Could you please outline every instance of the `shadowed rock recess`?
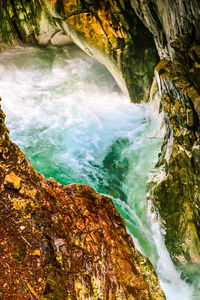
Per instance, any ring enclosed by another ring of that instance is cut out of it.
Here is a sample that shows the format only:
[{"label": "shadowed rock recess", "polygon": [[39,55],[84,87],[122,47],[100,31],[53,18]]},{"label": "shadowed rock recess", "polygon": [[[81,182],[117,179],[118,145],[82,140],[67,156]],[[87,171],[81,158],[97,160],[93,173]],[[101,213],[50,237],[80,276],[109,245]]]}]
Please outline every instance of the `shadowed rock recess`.
[{"label": "shadowed rock recess", "polygon": [[[200,0],[149,0],[111,0],[107,1],[43,0],[28,1],[9,0],[0,2],[0,50],[22,43],[63,45],[73,41],[87,53],[106,65],[124,92],[128,94],[133,101],[140,102],[148,99],[155,65],[155,76],[150,95],[151,101],[159,101],[160,112],[163,111],[166,133],[157,164],[158,171],[148,188],[148,196],[158,209],[166,231],[166,245],[174,261],[181,264],[191,262],[198,265],[200,261],[200,157],[199,126],[200,96]],[[64,187],[53,181],[47,181],[35,171],[18,148],[9,141],[1,112],[1,198],[2,212],[1,222],[8,223],[1,226],[3,240],[1,244],[6,261],[2,266],[1,284],[12,293],[25,293],[16,299],[29,299],[31,294],[37,299],[45,292],[46,299],[52,293],[59,295],[52,299],[58,299],[69,290],[71,299],[80,292],[95,298],[95,292],[104,299],[115,299],[113,295],[121,299],[148,299],[154,288],[148,287],[137,261],[138,255],[125,231],[123,222],[114,209],[111,200],[97,194],[88,187],[77,185]],[[159,291],[151,299],[163,299],[154,275],[147,277]],[[92,224],[97,227],[95,237],[85,234],[85,229],[88,233]],[[112,245],[114,259],[103,249]],[[92,216],[92,220],[98,217],[98,222],[87,224],[88,214]],[[118,251],[123,253],[125,260],[121,263]],[[100,277],[104,270],[109,270],[107,275]],[[104,242],[99,243],[102,237]],[[159,64],[157,52],[160,58]]]},{"label": "shadowed rock recess", "polygon": [[131,238],[126,232],[124,221],[116,211],[111,199],[97,193],[89,186],[74,184],[63,186],[52,179],[46,180],[42,174],[37,173],[18,147],[10,141],[4,122],[5,116],[0,109],[0,287],[0,299],[142,299],[165,299],[156,275],[150,262],[135,249]]}]

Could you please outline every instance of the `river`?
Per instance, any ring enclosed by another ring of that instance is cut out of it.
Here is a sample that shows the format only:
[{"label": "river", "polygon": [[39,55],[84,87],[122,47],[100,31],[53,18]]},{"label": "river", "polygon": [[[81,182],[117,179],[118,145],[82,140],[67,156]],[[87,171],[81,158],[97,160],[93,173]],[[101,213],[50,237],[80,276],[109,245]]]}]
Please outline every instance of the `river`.
[{"label": "river", "polygon": [[145,195],[148,180],[155,172],[154,168],[163,138],[160,121],[154,112],[150,104],[133,104],[121,94],[114,80],[106,68],[85,54],[75,46],[71,45],[66,48],[55,49],[49,48],[18,47],[0,54],[0,92],[2,99],[2,107],[7,116],[6,123],[10,131],[10,138],[21,148],[37,170],[47,177],[51,177],[63,184],[77,183],[88,184],[98,192],[108,195],[112,198],[117,209],[126,221],[127,230],[132,236],[137,248],[151,260],[155,268],[166,296],[167,300],[192,300],[192,288],[181,279],[179,273],[175,268],[164,244],[164,238],[161,233],[159,221],[154,221],[149,211]]}]

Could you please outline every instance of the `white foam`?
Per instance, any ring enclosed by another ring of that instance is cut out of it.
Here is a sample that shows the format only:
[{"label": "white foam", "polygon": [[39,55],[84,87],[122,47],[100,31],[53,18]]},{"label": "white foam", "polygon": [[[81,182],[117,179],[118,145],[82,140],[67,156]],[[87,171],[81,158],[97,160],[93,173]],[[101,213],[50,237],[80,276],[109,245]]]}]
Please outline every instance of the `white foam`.
[{"label": "white foam", "polygon": [[101,65],[84,54],[72,47],[65,50],[48,50],[33,48],[18,48],[0,54],[0,94],[3,100],[2,105],[7,116],[6,121],[11,132],[11,137],[25,152],[34,163],[35,167],[46,174],[56,176],[64,183],[74,181],[89,184],[97,189],[102,185],[109,186],[110,182],[109,174],[103,170],[104,159],[111,150],[111,146],[118,140],[129,141],[118,158],[120,164],[127,160],[126,175],[122,187],[127,196],[127,203],[119,199],[114,199],[115,204],[126,221],[128,229],[134,237],[137,245],[151,260],[155,266],[168,300],[191,300],[191,290],[180,278],[170,259],[169,255],[165,247],[163,238],[160,233],[159,224],[151,222],[147,215],[147,207],[145,197],[145,191],[148,174],[152,169],[158,153],[159,139],[164,135],[160,131],[160,123],[153,115],[153,111],[149,105],[143,105],[131,104],[128,99],[121,95],[112,78]]}]

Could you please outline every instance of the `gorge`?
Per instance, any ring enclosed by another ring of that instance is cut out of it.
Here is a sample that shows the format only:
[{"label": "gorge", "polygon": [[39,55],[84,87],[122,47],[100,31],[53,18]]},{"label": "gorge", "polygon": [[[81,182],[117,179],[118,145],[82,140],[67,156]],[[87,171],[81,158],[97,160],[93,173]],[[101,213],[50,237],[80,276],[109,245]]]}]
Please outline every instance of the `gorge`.
[{"label": "gorge", "polygon": [[[6,242],[10,245],[12,261],[8,262],[9,252],[4,255],[8,265],[18,261],[32,274],[32,282],[27,283],[24,291],[5,276],[0,277],[5,286],[1,299],[72,299],[164,299],[152,267],[138,251],[128,255],[124,254],[132,269],[125,263],[118,263],[120,255],[108,249],[104,258],[107,266],[113,259],[118,262],[104,272],[101,266],[102,262],[93,258],[93,262],[102,271],[80,267],[74,271],[69,265],[81,257],[84,266],[89,251],[84,249],[82,242],[74,240],[66,228],[59,231],[66,209],[73,215],[72,208],[60,209],[65,198],[64,193],[71,197],[82,199],[92,207],[91,199],[99,198],[88,187],[81,185],[60,186],[54,179],[65,185],[73,183],[89,185],[97,191],[111,197],[118,211],[122,216],[137,248],[150,259],[156,271],[167,299],[199,299],[199,242],[198,233],[199,193],[198,86],[198,62],[199,58],[198,31],[198,5],[195,1],[182,5],[180,1],[172,5],[167,1],[161,5],[156,1],[126,2],[110,1],[106,6],[104,0],[96,4],[89,1],[70,1],[23,2],[22,6],[17,1],[1,3],[1,12],[3,16],[0,63],[2,107],[7,116],[6,121],[12,141],[17,143],[37,170],[45,175],[49,180],[36,173],[19,149],[8,139],[3,113],[1,117],[1,205],[7,205],[4,199],[9,199],[11,212],[13,208],[20,220],[12,219],[15,225],[25,223],[33,229],[30,241],[26,234],[19,240],[10,228],[10,237],[2,233],[3,253]],[[100,225],[103,230],[103,237],[95,237],[92,242],[110,247],[122,251],[123,242],[115,237],[109,241],[104,226],[105,222]],[[122,95],[109,73],[97,62],[76,48],[71,39],[88,54],[106,65],[127,97]],[[40,272],[44,272],[40,283],[35,281],[36,272],[26,263],[35,259],[41,262]],[[176,30],[168,32],[171,24],[189,11],[185,20],[178,23]],[[161,61],[156,66],[153,80],[153,70],[158,58],[151,34],[153,34]],[[140,279],[136,280],[133,263],[140,265]],[[9,220],[5,220],[5,206],[2,210],[1,221],[9,227]],[[130,104],[127,95],[135,102],[145,102],[149,96],[149,104]],[[31,247],[38,230],[40,235],[37,246]],[[108,218],[113,219],[110,229],[113,235],[115,210]],[[91,223],[95,213],[102,215],[97,204],[95,212],[90,213]],[[78,228],[81,240],[85,233],[82,225]],[[145,200],[146,183],[149,178],[148,191]],[[163,230],[169,255],[164,245]],[[130,277],[123,280],[123,271]],[[86,248],[92,243],[86,238]],[[107,273],[109,279],[100,280]],[[27,34],[27,27],[34,32]],[[125,247],[132,247],[129,240]],[[176,264],[176,270],[168,254]],[[58,204],[53,204],[52,199],[56,199]],[[123,231],[123,240],[128,240]],[[118,264],[122,266],[120,276]],[[149,27],[151,35],[144,26]],[[42,247],[48,250],[41,252]],[[135,12],[143,22],[143,26]],[[72,253],[71,259],[67,253]],[[75,222],[79,223],[76,215]],[[146,286],[142,283],[142,276]]]}]

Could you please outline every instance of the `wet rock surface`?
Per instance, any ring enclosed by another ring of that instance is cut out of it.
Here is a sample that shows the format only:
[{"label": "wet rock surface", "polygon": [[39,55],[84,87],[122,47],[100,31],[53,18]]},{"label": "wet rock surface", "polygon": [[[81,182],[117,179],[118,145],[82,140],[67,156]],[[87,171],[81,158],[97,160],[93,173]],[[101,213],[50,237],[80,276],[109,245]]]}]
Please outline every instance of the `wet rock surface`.
[{"label": "wet rock surface", "polygon": [[156,202],[163,220],[166,231],[166,244],[174,261],[181,263],[191,262],[196,263],[200,263],[199,222],[199,216],[200,206],[199,197],[200,193],[199,170],[199,114],[200,92],[199,88],[200,84],[199,70],[200,48],[199,24],[200,18],[200,6],[199,1],[183,1],[179,0],[175,1],[153,1],[131,0],[134,10],[153,35],[161,61],[155,69],[155,73],[158,83],[160,92],[162,97],[160,110],[164,112],[166,128],[167,129],[158,164],[158,166],[163,166],[155,178],[150,189],[153,198]]},{"label": "wet rock surface", "polygon": [[199,171],[198,164],[195,157],[199,150],[199,139],[198,118],[191,99],[192,95],[199,97],[198,92],[182,77],[177,77],[174,73],[171,61],[163,60],[156,66],[156,71],[160,79],[162,94],[161,105],[165,115],[167,129],[158,164],[162,180],[158,180],[159,176],[156,176],[152,183],[154,188],[150,188],[152,199],[156,202],[165,225],[166,231],[165,241],[169,251],[174,261],[182,263],[188,262],[199,263],[200,259],[199,226]]},{"label": "wet rock surface", "polygon": [[200,25],[200,4],[198,0],[177,0],[171,1],[165,0],[161,1],[157,0],[153,0],[149,1],[145,0],[130,0],[132,6],[136,13],[153,35],[157,48],[159,55],[161,59],[166,58],[173,58],[174,51],[172,44],[170,44],[181,36],[188,33],[192,33],[194,40],[200,40],[199,23]]},{"label": "wet rock surface", "polygon": [[0,1],[0,51],[4,50],[10,47],[23,44],[46,45],[48,44],[57,46],[64,45],[71,43],[71,39],[57,26],[56,22],[48,12],[39,5],[39,1],[29,1],[25,0],[21,1],[15,0]]},{"label": "wet rock surface", "polygon": [[98,194],[90,187],[77,184],[63,186],[52,179],[46,180],[43,175],[37,173],[18,147],[10,141],[4,121],[5,115],[0,110],[0,243],[0,299],[142,299],[165,299],[160,287],[156,274],[147,259],[136,251],[131,238],[126,232],[124,222],[115,209],[111,200],[103,195]]},{"label": "wet rock surface", "polygon": [[[127,89],[130,98],[135,102],[139,102],[147,100],[152,79],[152,70],[157,61],[157,55],[154,43],[150,34],[136,15],[129,2],[130,1],[99,1],[94,3],[93,1],[54,1],[53,9],[66,21],[63,27],[69,34],[73,31],[76,32],[76,39],[78,38],[82,44],[84,50],[98,59],[103,63],[109,62],[106,65],[116,79],[123,90]],[[101,60],[101,53],[103,53],[103,57]],[[49,4],[50,0],[45,2]],[[98,54],[96,48],[100,53]]]}]

